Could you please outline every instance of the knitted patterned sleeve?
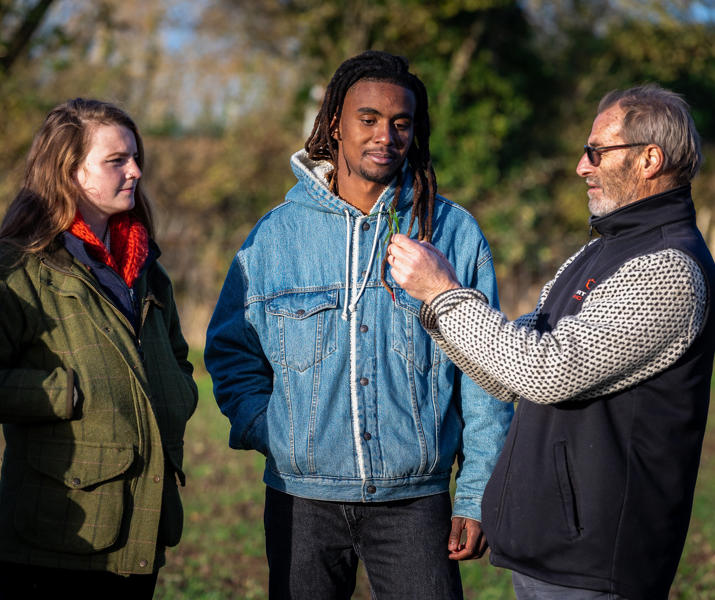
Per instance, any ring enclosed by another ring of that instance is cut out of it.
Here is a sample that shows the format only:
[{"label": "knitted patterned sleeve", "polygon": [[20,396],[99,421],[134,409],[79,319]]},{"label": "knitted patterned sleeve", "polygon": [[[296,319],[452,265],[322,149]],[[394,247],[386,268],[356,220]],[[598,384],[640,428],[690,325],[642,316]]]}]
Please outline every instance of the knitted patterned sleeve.
[{"label": "knitted patterned sleeve", "polygon": [[464,288],[443,293],[421,311],[422,324],[454,363],[489,393],[506,402],[523,397],[537,403],[552,403],[568,400],[592,398],[627,388],[663,370],[674,363],[689,347],[703,326],[707,299],[707,290],[701,270],[691,258],[682,252],[670,249],[632,259],[590,293],[578,314],[562,318],[551,332],[541,334],[533,328],[535,314],[509,322],[502,313],[487,306],[478,291]]}]

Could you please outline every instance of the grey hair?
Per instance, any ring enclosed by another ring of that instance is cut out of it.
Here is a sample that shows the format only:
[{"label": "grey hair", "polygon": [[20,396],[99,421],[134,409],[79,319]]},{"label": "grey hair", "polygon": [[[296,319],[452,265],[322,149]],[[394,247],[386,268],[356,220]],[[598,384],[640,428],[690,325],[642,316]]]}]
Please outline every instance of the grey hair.
[{"label": "grey hair", "polygon": [[600,102],[598,108],[599,114],[617,103],[625,113],[621,133],[625,143],[637,143],[644,142],[658,145],[663,151],[665,158],[663,172],[671,174],[676,185],[685,185],[695,177],[702,161],[700,138],[686,102],[681,95],[663,88],[656,84],[648,84],[623,90],[614,90],[605,95]]}]

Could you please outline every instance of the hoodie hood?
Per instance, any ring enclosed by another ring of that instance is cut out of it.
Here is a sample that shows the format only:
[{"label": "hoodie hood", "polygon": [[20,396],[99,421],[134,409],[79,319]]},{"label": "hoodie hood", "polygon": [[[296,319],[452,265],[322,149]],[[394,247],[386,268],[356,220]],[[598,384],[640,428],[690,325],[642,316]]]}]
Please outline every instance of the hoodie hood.
[{"label": "hoodie hood", "polygon": [[[302,149],[292,155],[290,162],[292,170],[298,180],[298,184],[291,189],[286,196],[286,200],[294,202],[324,212],[344,214],[346,209],[352,217],[363,216],[362,212],[331,192],[328,185],[327,176],[333,169],[333,165],[328,161],[315,161],[309,158],[306,150]],[[413,175],[406,159],[402,167],[403,185],[397,205],[398,211],[412,204]],[[396,176],[384,189],[369,214],[375,214],[380,206],[380,212],[387,213],[392,203],[398,180]]]}]

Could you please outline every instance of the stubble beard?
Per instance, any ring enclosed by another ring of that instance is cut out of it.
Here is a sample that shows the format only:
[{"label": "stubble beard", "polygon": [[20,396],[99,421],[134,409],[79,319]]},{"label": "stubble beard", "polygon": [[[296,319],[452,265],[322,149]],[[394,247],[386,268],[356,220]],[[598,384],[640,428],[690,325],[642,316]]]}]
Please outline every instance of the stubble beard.
[{"label": "stubble beard", "polygon": [[401,169],[406,159],[402,159],[404,160],[397,165],[385,172],[372,172],[361,166],[359,167],[358,171],[361,177],[368,181],[369,181],[383,185],[389,184],[395,176]]},{"label": "stubble beard", "polygon": [[633,170],[633,161],[626,161],[621,167],[610,174],[601,177],[595,182],[601,187],[600,198],[593,198],[589,196],[588,208],[593,217],[602,217],[614,211],[635,201],[639,198],[637,179]]}]

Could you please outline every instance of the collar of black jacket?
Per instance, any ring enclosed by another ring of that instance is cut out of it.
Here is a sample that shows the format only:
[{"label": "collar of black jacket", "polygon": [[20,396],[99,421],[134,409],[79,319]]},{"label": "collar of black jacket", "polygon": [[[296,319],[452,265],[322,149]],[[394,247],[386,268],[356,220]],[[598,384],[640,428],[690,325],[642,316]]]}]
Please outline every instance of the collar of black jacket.
[{"label": "collar of black jacket", "polygon": [[638,233],[673,222],[694,219],[695,211],[691,196],[691,186],[689,184],[644,198],[620,208],[604,216],[590,218],[589,224],[604,237],[634,233]]}]

